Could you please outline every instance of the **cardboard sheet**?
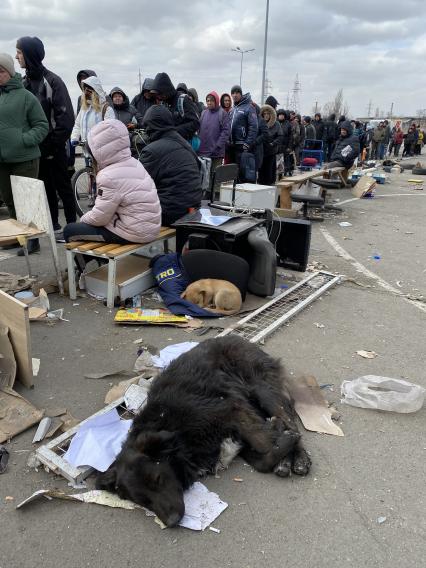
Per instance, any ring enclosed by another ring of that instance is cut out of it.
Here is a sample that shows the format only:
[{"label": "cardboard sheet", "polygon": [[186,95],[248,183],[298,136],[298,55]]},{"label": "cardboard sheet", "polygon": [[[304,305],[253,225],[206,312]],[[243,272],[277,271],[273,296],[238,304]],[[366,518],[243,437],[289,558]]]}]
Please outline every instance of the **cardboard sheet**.
[{"label": "cardboard sheet", "polygon": [[324,398],[315,377],[311,376],[302,376],[289,382],[289,386],[291,394],[294,400],[295,409],[301,420],[305,428],[310,431],[338,436],[344,436],[343,432],[339,426],[333,422],[331,413],[327,403]]},{"label": "cardboard sheet", "polygon": [[9,387],[4,387],[0,389],[0,443],[4,442],[29,428],[40,421],[43,416],[43,412],[39,410]]},{"label": "cardboard sheet", "polygon": [[9,331],[7,327],[0,324],[0,387],[7,387],[12,388],[15,380],[17,366],[12,346],[8,335]]},{"label": "cardboard sheet", "polygon": [[23,235],[27,236],[40,234],[42,231],[34,227],[29,226],[14,219],[8,219],[0,221],[0,242],[2,238],[8,238],[15,237],[19,235]]}]

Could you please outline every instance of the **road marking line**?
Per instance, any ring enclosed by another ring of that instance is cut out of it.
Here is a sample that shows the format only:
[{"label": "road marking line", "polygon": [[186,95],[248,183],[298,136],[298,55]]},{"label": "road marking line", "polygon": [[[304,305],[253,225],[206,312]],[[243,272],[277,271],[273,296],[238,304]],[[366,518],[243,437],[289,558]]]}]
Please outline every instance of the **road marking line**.
[{"label": "road marking line", "polygon": [[[379,199],[385,197],[407,196],[414,196],[416,197],[421,196],[425,196],[426,194],[418,193],[412,194],[414,193],[406,193],[402,194],[395,194],[381,195],[377,195],[371,200]],[[355,197],[343,201],[341,202],[336,202],[334,205],[338,206],[346,204],[354,201],[358,201],[361,199],[359,198]],[[367,201],[367,199],[364,200]]]},{"label": "road marking line", "polygon": [[349,254],[333,237],[326,228],[320,226],[320,230],[324,238],[341,257],[352,264],[356,269],[358,271],[362,273],[369,278],[375,280],[382,288],[391,293],[400,297],[407,302],[413,305],[422,311],[426,313],[426,305],[419,301],[408,298],[407,296],[377,275],[362,264]]}]

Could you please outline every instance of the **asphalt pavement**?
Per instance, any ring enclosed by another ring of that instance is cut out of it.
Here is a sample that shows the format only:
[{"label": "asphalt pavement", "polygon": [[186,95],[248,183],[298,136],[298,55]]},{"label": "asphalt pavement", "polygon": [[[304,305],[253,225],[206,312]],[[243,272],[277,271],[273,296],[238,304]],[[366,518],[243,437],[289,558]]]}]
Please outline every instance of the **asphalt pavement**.
[{"label": "asphalt pavement", "polygon": [[[11,454],[8,469],[0,478],[0,568],[114,567],[118,566],[210,568],[215,567],[251,568],[291,566],[295,568],[389,567],[418,568],[425,563],[426,408],[410,415],[354,408],[340,403],[341,381],[369,374],[403,378],[426,387],[425,363],[426,315],[426,190],[413,190],[410,173],[392,174],[389,182],[378,186],[374,199],[353,199],[349,190],[335,190],[332,196],[342,204],[343,212],[314,225],[310,264],[343,275],[345,279],[266,340],[263,348],[273,356],[280,357],[291,375],[311,374],[328,387],[322,392],[339,409],[344,438],[335,437],[304,431],[303,436],[314,465],[306,479],[295,476],[285,479],[255,472],[239,459],[217,478],[209,477],[203,482],[230,505],[212,525],[221,531],[199,533],[180,528],[163,530],[141,511],[131,511],[63,501],[38,501],[19,511],[15,505],[38,489],[57,488],[72,492],[63,478],[27,466],[34,429],[17,436],[7,447]],[[132,368],[137,355],[136,339],[143,338],[145,344],[160,348],[172,343],[199,339],[178,329],[113,325],[113,312],[89,297],[74,301],[55,295],[50,296],[52,307],[64,307],[66,320],[51,326],[44,323],[31,323],[33,355],[42,361],[33,390],[26,390],[17,383],[17,390],[39,408],[65,407],[75,416],[82,420],[102,407],[105,394],[119,379],[85,379],[84,374],[119,368]],[[41,254],[32,255],[31,263],[40,274],[53,273],[47,246],[43,241]],[[25,260],[14,256],[0,262],[0,271],[25,274]],[[377,352],[375,359],[365,359],[356,354],[359,349]],[[341,220],[351,223],[351,227],[340,227]],[[283,271],[300,279],[304,274]],[[200,339],[215,335],[211,332]]]}]

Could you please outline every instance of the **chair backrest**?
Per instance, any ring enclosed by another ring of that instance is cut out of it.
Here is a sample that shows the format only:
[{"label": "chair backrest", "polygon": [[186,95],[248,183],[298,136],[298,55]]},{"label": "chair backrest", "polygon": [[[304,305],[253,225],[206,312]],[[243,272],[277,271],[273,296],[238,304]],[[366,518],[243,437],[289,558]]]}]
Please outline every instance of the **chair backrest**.
[{"label": "chair backrest", "polygon": [[210,199],[213,203],[214,199],[214,189],[216,184],[221,184],[227,182],[233,184],[235,191],[235,185],[238,178],[239,170],[239,165],[231,163],[226,165],[218,166],[214,172],[212,182],[211,194]]},{"label": "chair backrest", "polygon": [[39,230],[44,231],[50,235],[53,235],[53,227],[43,180],[11,175],[11,184],[17,220],[22,223],[35,225]]}]

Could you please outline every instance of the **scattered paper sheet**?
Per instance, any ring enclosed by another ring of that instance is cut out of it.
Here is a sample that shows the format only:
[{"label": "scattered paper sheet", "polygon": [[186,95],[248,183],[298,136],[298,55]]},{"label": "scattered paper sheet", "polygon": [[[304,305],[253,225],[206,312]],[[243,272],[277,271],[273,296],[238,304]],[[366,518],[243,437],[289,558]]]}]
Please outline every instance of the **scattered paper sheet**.
[{"label": "scattered paper sheet", "polygon": [[223,502],[217,494],[208,490],[201,482],[195,482],[189,490],[184,494],[185,514],[178,525],[193,530],[203,531],[228,507],[227,503]]},{"label": "scattered paper sheet", "polygon": [[105,472],[113,462],[118,454],[132,424],[132,420],[121,420],[115,407],[110,412],[97,416],[86,422],[79,428],[64,456],[65,460],[75,467],[84,466],[90,466],[101,472]]},{"label": "scattered paper sheet", "polygon": [[[206,529],[229,505],[222,501],[216,493],[209,491],[201,482],[195,482],[191,488],[186,491],[184,495],[185,509],[185,514],[178,525],[192,530],[202,531]],[[129,500],[120,499],[117,495],[101,490],[93,490],[78,494],[70,495],[57,490],[39,490],[17,505],[17,510],[29,503],[41,498],[45,498],[50,500],[54,498],[66,500],[83,502],[130,510],[143,509],[143,508]],[[153,513],[144,509],[148,516],[155,516]]]},{"label": "scattered paper sheet", "polygon": [[377,353],[373,351],[359,350],[356,353],[360,356],[364,358],[371,359],[377,357]]},{"label": "scattered paper sheet", "polygon": [[232,220],[232,217],[228,216],[218,215],[212,215],[210,209],[206,208],[201,208],[199,211],[201,215],[201,219],[197,222],[204,224],[215,226],[219,226],[223,224],[228,221]]},{"label": "scattered paper sheet", "polygon": [[343,432],[339,426],[332,421],[330,410],[323,396],[315,377],[311,376],[303,376],[289,382],[289,386],[290,392],[294,400],[295,409],[301,420],[304,426],[307,430],[339,436],[344,436]]},{"label": "scattered paper sheet", "polygon": [[199,344],[197,342],[182,342],[182,343],[170,345],[160,351],[159,355],[152,356],[152,363],[157,367],[164,368],[168,366],[171,362],[182,354],[189,351]]}]

